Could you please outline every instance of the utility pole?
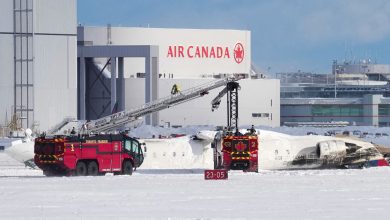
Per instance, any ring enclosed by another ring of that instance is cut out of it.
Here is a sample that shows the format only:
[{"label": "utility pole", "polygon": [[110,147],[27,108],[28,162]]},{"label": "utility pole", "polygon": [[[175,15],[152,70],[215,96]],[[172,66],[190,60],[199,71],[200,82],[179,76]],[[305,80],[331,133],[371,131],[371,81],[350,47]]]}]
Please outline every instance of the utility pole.
[{"label": "utility pole", "polygon": [[337,73],[338,69],[336,67],[334,74],[334,98],[337,98]]}]

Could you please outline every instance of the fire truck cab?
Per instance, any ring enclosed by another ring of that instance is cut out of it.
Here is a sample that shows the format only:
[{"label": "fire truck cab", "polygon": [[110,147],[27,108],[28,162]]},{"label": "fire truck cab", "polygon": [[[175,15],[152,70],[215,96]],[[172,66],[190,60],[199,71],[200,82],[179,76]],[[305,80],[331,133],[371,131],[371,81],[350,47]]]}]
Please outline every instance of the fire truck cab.
[{"label": "fire truck cab", "polygon": [[144,159],[143,152],[139,141],[124,134],[99,134],[101,135],[83,136],[59,136],[47,137],[43,136],[35,139],[34,154],[34,163],[42,170],[46,176],[60,175],[71,175],[82,176],[91,175],[89,176],[103,175],[108,172],[116,174],[124,174],[131,175],[134,170],[141,165]]}]

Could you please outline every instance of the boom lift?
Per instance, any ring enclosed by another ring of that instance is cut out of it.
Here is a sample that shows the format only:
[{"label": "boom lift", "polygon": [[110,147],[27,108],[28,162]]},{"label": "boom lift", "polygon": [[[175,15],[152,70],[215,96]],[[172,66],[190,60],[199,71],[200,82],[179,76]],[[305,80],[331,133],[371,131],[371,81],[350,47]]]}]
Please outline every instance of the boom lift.
[{"label": "boom lift", "polygon": [[[212,100],[212,111],[218,108],[221,102],[222,97],[227,93],[227,126],[221,133],[217,133],[213,144],[214,152],[214,168],[216,169],[223,168],[227,170],[239,170],[257,172],[258,170],[258,137],[254,128],[248,129],[248,132],[244,134],[240,133],[238,126],[238,91],[240,88],[238,82],[233,81],[227,83],[226,87]],[[218,149],[219,145],[221,146],[220,152]]]}]

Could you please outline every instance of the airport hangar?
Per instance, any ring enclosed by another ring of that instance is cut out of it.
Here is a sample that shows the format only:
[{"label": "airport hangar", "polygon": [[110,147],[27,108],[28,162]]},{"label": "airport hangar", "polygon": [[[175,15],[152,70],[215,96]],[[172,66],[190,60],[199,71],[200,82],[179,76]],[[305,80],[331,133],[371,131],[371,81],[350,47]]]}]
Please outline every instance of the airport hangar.
[{"label": "airport hangar", "polygon": [[[4,95],[0,97],[2,108],[0,118],[0,125],[7,125],[14,113],[19,116],[22,128],[33,127],[39,131],[46,131],[67,117],[90,120],[110,114],[115,106],[116,110],[129,109],[140,106],[147,100],[156,99],[170,95],[172,84],[178,84],[183,90],[238,73],[247,79],[240,80],[241,89],[239,93],[239,125],[257,125],[280,126],[280,95],[279,79],[265,79],[262,74],[254,71],[251,64],[251,32],[241,30],[140,28],[118,27],[92,27],[76,26],[76,0],[35,0],[17,1],[7,0],[2,3],[0,33],[1,54],[4,58],[0,60],[3,70],[0,88]],[[147,124],[158,125],[226,125],[226,105],[223,101],[219,110],[212,112],[210,103],[222,87],[199,99],[161,111],[150,118]],[[98,52],[98,57],[82,55],[85,49],[99,46],[112,52],[107,58]],[[132,55],[124,57],[119,53],[128,48]],[[116,73],[117,79],[113,86],[111,79],[111,72]],[[146,82],[149,74],[157,76]],[[242,56],[235,56],[235,49]],[[111,87],[117,92],[111,94]],[[81,70],[86,72],[80,77]],[[82,61],[85,68],[80,68]]]},{"label": "airport hangar", "polygon": [[[214,80],[237,74],[247,78],[239,81],[241,88],[239,92],[239,124],[244,125],[260,125],[279,126],[280,111],[279,94],[279,81],[274,79],[264,79],[261,74],[254,73],[251,68],[250,31],[230,30],[179,29],[111,27],[87,27],[79,26],[78,31],[78,38],[79,50],[83,44],[86,47],[100,45],[158,45],[158,61],[159,65],[158,85],[152,84],[158,92],[157,98],[169,96],[172,87],[175,83],[183,90]],[[211,100],[223,89],[220,88],[203,97],[169,109],[161,111],[157,117],[151,119],[150,123],[154,125],[226,125],[226,102],[222,103],[219,110],[211,112]],[[86,119],[95,119],[110,113],[113,107],[109,92],[112,68],[102,75],[103,80],[96,82],[96,72],[106,72],[102,70],[107,63],[107,58],[90,58],[85,61],[87,75],[92,78],[87,81],[87,103],[85,111]],[[116,64],[123,63],[123,67],[115,69],[124,69],[123,80],[125,85],[123,109],[131,109],[143,104],[145,99],[145,58],[124,58],[122,62],[115,61]],[[240,60],[234,55],[235,50],[242,50],[243,55]],[[122,79],[118,78],[118,86]],[[94,85],[88,84],[95,81]]]}]

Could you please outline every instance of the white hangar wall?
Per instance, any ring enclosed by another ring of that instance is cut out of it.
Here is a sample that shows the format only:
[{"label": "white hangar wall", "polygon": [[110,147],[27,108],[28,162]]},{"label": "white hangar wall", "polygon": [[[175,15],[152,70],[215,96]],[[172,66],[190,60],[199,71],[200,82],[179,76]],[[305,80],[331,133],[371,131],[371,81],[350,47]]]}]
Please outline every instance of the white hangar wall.
[{"label": "white hangar wall", "polygon": [[[106,45],[109,41],[113,45],[159,45],[159,69],[161,74],[165,73],[166,79],[172,73],[174,78],[182,78],[206,76],[223,73],[249,73],[251,65],[251,31],[235,30],[203,29],[179,29],[157,28],[110,27],[111,32],[107,27],[81,27],[78,27],[78,41],[83,41],[87,44],[100,45]],[[144,73],[144,64],[143,59],[126,59],[125,64],[126,76],[136,76],[136,73]],[[110,39],[107,38],[110,34]]]},{"label": "white hangar wall", "polygon": [[[279,80],[275,79],[245,79],[239,81],[241,88],[238,95],[239,101],[239,125],[262,125],[276,127],[280,125],[280,91]],[[173,125],[219,125],[223,126],[227,124],[226,97],[223,97],[219,109],[211,112],[211,100],[221,91],[223,87],[212,90],[213,91],[203,97],[190,101],[186,103],[169,108],[160,112],[160,125],[166,125],[166,123]],[[126,87],[126,109],[131,109],[139,106],[144,103],[144,79],[138,78],[130,78],[125,81]],[[174,84],[178,84],[182,90],[188,89],[195,86],[201,85],[215,79],[160,79],[159,84],[159,92],[160,98],[169,96],[171,89]]]},{"label": "white hangar wall", "polygon": [[0,125],[4,125],[9,122],[12,111],[14,100],[14,61],[13,56],[14,52],[13,41],[13,0],[5,0],[1,2],[0,13],[0,64],[1,68],[0,77],[0,90],[1,94],[0,99]]},{"label": "white hangar wall", "polygon": [[[14,0],[2,0],[0,10],[0,64],[2,68],[0,84],[0,104],[0,125],[6,125],[10,121],[14,106],[17,106],[17,114],[21,119],[23,128],[35,126],[37,130],[44,131],[61,121],[66,117],[77,117],[77,71],[76,67],[77,53],[77,35],[76,0],[33,0],[15,1],[15,25],[14,21]],[[14,44],[16,48],[16,54],[14,50]],[[14,26],[16,34],[14,34]]]}]

